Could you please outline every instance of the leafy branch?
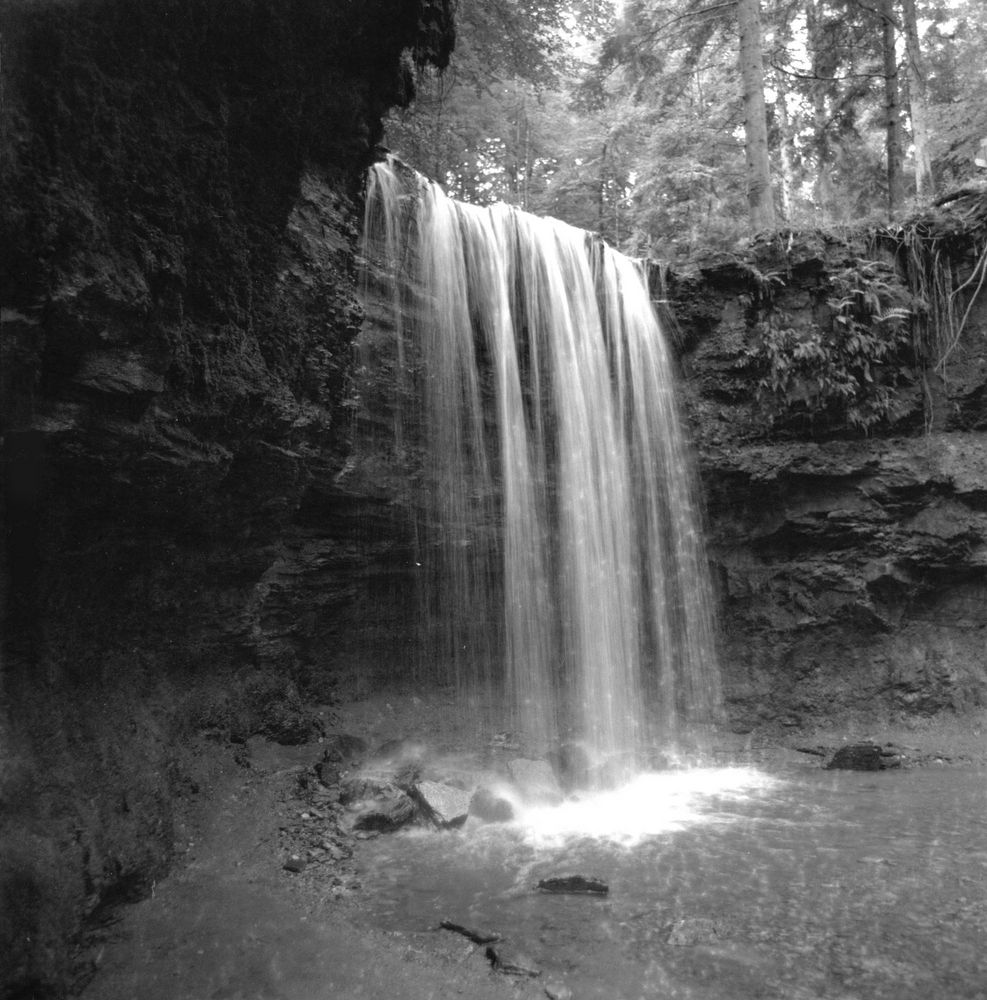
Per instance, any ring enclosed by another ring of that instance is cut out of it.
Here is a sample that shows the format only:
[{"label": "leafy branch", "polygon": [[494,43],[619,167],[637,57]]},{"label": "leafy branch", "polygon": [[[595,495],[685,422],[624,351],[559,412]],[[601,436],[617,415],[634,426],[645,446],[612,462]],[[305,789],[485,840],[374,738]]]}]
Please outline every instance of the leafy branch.
[{"label": "leafy branch", "polygon": [[898,412],[896,389],[908,379],[913,309],[910,295],[888,265],[878,261],[858,260],[830,278],[830,294],[825,301],[831,316],[828,324],[799,322],[784,310],[771,309],[756,327],[757,339],[746,355],[764,372],[757,385],[758,398],[774,424],[811,425],[827,429],[847,429],[866,432],[882,424],[892,423]]}]

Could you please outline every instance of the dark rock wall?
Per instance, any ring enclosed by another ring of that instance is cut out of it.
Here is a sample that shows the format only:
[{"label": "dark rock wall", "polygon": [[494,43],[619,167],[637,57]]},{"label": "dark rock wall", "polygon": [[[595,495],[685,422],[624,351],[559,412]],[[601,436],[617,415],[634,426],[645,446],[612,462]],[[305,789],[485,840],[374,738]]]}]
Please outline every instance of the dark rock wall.
[{"label": "dark rock wall", "polygon": [[359,185],[388,106],[409,99],[415,62],[445,63],[453,38],[448,0],[7,0],[0,8],[2,91],[0,165],[0,403],[3,426],[3,661],[0,747],[0,995],[59,995],[76,974],[70,942],[114,902],[143,892],[166,869],[176,847],[175,798],[185,782],[181,733],[207,731],[235,739],[263,730],[290,740],[307,730],[301,695],[325,695],[327,683],[314,667],[340,649],[360,653],[347,619],[365,616],[375,560],[392,576],[393,542],[367,543],[369,524],[390,524],[386,501],[349,494],[336,482],[350,443],[352,342],[360,323],[354,263]]},{"label": "dark rock wall", "polygon": [[[854,249],[835,239],[796,247],[780,269],[777,247],[757,247],[742,265],[734,260],[713,261],[673,281],[670,290],[683,338],[688,400],[699,453],[723,629],[723,668],[730,717],[738,728],[800,726],[977,711],[987,706],[987,427],[983,405],[987,376],[987,304],[974,298],[967,323],[941,369],[930,368],[902,388],[894,421],[862,435],[846,429],[817,434],[769,424],[757,394],[758,372],[750,353],[762,311],[757,277],[773,269],[784,276],[771,307],[786,310],[793,324],[808,329],[831,321],[829,277],[853,258]],[[977,262],[959,257],[954,261],[957,286],[967,278]],[[964,312],[976,282],[958,300]]]}]

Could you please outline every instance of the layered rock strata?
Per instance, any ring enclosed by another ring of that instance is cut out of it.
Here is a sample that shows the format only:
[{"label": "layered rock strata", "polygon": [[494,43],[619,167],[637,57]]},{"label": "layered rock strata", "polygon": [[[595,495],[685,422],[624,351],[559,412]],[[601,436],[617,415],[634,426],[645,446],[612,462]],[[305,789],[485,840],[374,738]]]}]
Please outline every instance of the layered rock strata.
[{"label": "layered rock strata", "polygon": [[[761,377],[752,352],[769,307],[807,336],[833,321],[831,276],[858,261],[861,247],[817,239],[786,254],[775,244],[756,246],[744,261],[716,259],[672,281],[669,289],[680,327],[689,404],[701,465],[714,570],[718,583],[729,716],[737,728],[794,726],[976,712],[987,706],[987,424],[983,403],[987,382],[987,303],[976,296],[976,282],[957,298],[966,323],[942,364],[919,365],[896,395],[893,417],[865,434],[843,427],[792,427],[766,418]],[[978,264],[959,248],[952,264],[957,288]],[[763,301],[764,274],[778,275],[769,306]]]},{"label": "layered rock strata", "polygon": [[99,0],[89,3],[10,0],[0,14],[2,83],[0,175],[0,402],[3,425],[3,703],[0,709],[0,995],[60,996],[74,980],[73,941],[117,902],[144,894],[180,848],[176,801],[189,783],[184,735],[206,732],[224,740],[262,732],[293,740],[312,734],[301,698],[324,684],[311,667],[359,640],[346,622],[389,585],[390,542],[366,543],[374,524],[389,518],[386,500],[351,494],[338,483],[351,432],[353,340],[361,322],[355,271],[359,188],[387,107],[410,99],[415,63],[446,63],[452,42],[451,3],[337,0]]}]

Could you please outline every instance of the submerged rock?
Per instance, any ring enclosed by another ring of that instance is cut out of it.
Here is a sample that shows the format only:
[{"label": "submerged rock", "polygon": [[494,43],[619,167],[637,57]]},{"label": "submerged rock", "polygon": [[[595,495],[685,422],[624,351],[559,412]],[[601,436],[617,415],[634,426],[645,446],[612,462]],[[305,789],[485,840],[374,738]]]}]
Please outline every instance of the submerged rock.
[{"label": "submerged rock", "polygon": [[481,786],[473,794],[469,803],[469,815],[486,823],[509,822],[515,818],[515,812],[514,807],[510,801],[494,792],[487,787]]},{"label": "submerged rock", "polygon": [[531,957],[507,944],[490,945],[486,951],[486,955],[495,970],[504,974],[536,978],[541,975],[541,970]]},{"label": "submerged rock", "polygon": [[850,745],[839,748],[826,766],[826,769],[875,770],[898,768],[902,766],[903,756],[898,750],[892,747],[883,748],[875,743],[864,742]]},{"label": "submerged rock", "polygon": [[881,756],[880,749],[876,744],[863,743],[840,747],[826,766],[827,769],[881,770]]},{"label": "submerged rock", "polygon": [[565,894],[607,895],[609,891],[609,885],[599,878],[578,875],[568,875],[544,879],[538,882],[537,888],[548,893]]},{"label": "submerged rock", "polygon": [[450,785],[432,781],[423,781],[414,785],[410,793],[419,805],[424,815],[437,826],[448,828],[461,826],[466,820],[469,813],[471,799],[468,792]]}]

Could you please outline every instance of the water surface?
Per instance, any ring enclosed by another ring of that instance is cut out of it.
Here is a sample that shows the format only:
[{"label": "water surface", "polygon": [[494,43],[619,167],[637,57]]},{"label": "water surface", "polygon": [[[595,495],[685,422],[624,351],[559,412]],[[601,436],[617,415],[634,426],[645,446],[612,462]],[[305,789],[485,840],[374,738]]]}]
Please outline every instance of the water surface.
[{"label": "water surface", "polygon": [[[700,771],[706,784],[693,794],[680,776],[657,777],[637,790],[642,819],[635,822],[615,799],[598,799],[588,811],[593,834],[575,832],[579,820],[530,814],[515,825],[476,827],[453,833],[414,832],[368,842],[361,849],[362,878],[377,927],[425,931],[444,919],[502,932],[550,974],[562,976],[578,998],[650,998],[836,1000],[987,998],[987,774],[981,769],[867,773],[794,770],[775,775],[739,770],[733,784]],[[611,885],[607,898],[547,895],[533,889],[539,879],[571,873],[600,876]]]}]

